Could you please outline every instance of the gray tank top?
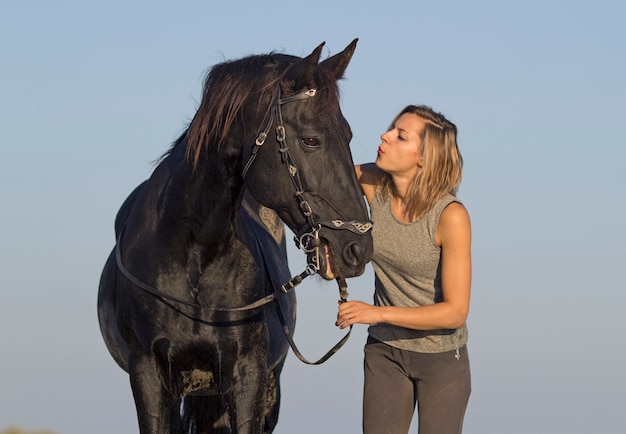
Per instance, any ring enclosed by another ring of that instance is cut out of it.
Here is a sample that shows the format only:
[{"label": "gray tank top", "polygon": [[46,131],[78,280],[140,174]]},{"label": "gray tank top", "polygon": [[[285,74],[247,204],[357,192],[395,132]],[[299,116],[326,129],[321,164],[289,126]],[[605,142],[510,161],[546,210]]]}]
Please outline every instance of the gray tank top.
[{"label": "gray tank top", "polygon": [[[370,206],[374,227],[372,233],[374,241],[374,252],[372,263],[375,273],[375,285],[374,304],[381,306],[392,306],[412,307],[432,304],[443,301],[441,286],[440,261],[441,248],[435,244],[435,234],[440,216],[445,207],[451,203],[460,201],[452,195],[445,195],[428,212],[413,223],[404,223],[396,219],[391,210],[391,198],[384,200],[378,191]],[[467,328],[465,324],[459,329],[424,330],[414,330],[387,324],[376,324],[368,328],[370,336],[393,347],[423,353],[438,353],[458,349],[467,343]]]}]

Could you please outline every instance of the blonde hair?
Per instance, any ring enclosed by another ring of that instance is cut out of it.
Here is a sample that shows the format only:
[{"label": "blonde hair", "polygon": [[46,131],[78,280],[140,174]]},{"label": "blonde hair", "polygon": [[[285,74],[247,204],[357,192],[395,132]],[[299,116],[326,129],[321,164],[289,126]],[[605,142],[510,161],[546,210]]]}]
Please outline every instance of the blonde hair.
[{"label": "blonde hair", "polygon": [[[406,216],[411,222],[420,217],[433,207],[438,200],[446,194],[456,195],[462,179],[462,172],[463,160],[457,144],[457,127],[442,114],[425,105],[408,105],[394,119],[390,128],[394,126],[401,115],[408,113],[414,114],[427,121],[422,136],[421,150],[423,157],[423,166],[409,186],[405,200]],[[382,179],[381,186],[383,197],[394,196],[394,186],[390,175],[386,174]]]}]

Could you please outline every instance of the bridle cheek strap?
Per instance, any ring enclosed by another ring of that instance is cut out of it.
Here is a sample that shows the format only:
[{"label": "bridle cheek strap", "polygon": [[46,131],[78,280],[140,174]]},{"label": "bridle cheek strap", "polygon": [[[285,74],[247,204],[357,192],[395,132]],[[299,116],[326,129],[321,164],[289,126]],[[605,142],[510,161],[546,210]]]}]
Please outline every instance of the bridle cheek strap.
[{"label": "bridle cheek strap", "polygon": [[316,222],[314,218],[312,208],[306,199],[298,168],[291,155],[286,140],[286,133],[283,120],[281,106],[295,101],[308,100],[316,95],[316,89],[311,89],[282,99],[280,87],[278,84],[276,88],[274,101],[271,108],[269,120],[264,129],[257,137],[251,154],[242,171],[242,176],[245,182],[247,174],[255,159],[260,148],[265,142],[276,117],[277,125],[275,130],[282,162],[286,163],[290,177],[296,190],[295,195],[302,213],[308,224],[300,230],[296,238],[296,245],[306,251],[310,246],[302,242],[302,238],[318,238],[317,233],[321,227],[337,230],[348,230],[359,235],[364,235],[372,229],[373,225],[371,221],[362,222],[354,221],[343,221],[338,219]]}]

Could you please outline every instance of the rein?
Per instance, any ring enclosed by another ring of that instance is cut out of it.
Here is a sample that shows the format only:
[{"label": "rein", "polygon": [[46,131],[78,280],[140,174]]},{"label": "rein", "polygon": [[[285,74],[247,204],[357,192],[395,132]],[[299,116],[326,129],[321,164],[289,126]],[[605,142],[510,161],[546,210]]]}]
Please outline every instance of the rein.
[{"label": "rein", "polygon": [[[165,301],[173,302],[197,309],[216,312],[241,312],[251,310],[265,305],[277,299],[281,294],[289,292],[302,282],[304,278],[315,273],[315,268],[312,264],[308,264],[305,271],[289,280],[287,284],[281,285],[281,292],[275,291],[247,305],[238,307],[211,307],[187,301],[163,292],[152,286],[145,283],[133,275],[124,265],[122,260],[121,245],[121,241],[125,226],[120,232],[116,243],[115,250],[116,262],[119,269],[124,276],[131,282],[145,291],[156,297]],[[344,296],[340,285],[340,298]]]},{"label": "rein", "polygon": [[207,310],[217,312],[241,312],[257,308],[269,303],[277,298],[275,292],[247,305],[239,307],[214,308],[186,301],[175,297],[161,291],[154,287],[143,282],[134,276],[124,265],[122,261],[121,248],[121,241],[124,227],[118,237],[116,245],[116,262],[119,269],[126,278],[134,284],[152,295],[164,301],[175,302],[190,307],[203,310]]},{"label": "rein", "polygon": [[[289,292],[301,283],[305,278],[318,272],[321,243],[319,233],[322,227],[337,230],[347,230],[359,235],[364,235],[372,229],[373,225],[371,221],[364,222],[352,221],[345,222],[339,219],[316,222],[310,205],[304,196],[304,191],[299,175],[299,171],[289,151],[286,141],[286,134],[282,115],[281,106],[290,102],[306,100],[315,96],[316,88],[285,98],[281,98],[280,86],[276,85],[276,97],[272,104],[269,120],[264,129],[257,137],[251,154],[242,171],[242,176],[245,182],[248,171],[256,159],[259,148],[263,146],[276,117],[277,125],[275,130],[282,162],[286,164],[296,191],[295,195],[299,203],[300,208],[307,221],[307,225],[303,228],[295,238],[296,246],[308,254],[313,254],[313,260],[308,264],[303,272],[293,277],[286,283],[280,285],[280,291],[275,291],[245,306],[216,308],[202,305],[177,298],[163,292],[154,287],[143,282],[134,276],[122,263],[121,242],[125,227],[121,230],[116,243],[116,259],[117,265],[122,274],[132,283],[171,306],[170,301],[197,309],[216,312],[243,312],[264,306],[271,302],[276,301],[276,310],[286,338],[295,355],[303,362],[310,365],[318,365],[325,362],[343,346],[350,336],[353,326],[351,325],[346,335],[318,361],[312,362],[303,357],[294,342],[278,300],[281,295]],[[348,297],[347,284],[344,278],[336,278],[339,289],[340,302],[346,302]],[[272,287],[278,287],[274,281]]]},{"label": "rein", "polygon": [[[268,295],[254,302],[244,306],[239,307],[215,308],[193,303],[174,297],[159,290],[143,282],[134,276],[122,263],[120,242],[124,229],[123,227],[116,244],[116,261],[119,269],[126,278],[134,284],[192,320],[197,321],[199,319],[180,310],[170,303],[173,302],[201,310],[217,312],[240,312],[247,311],[264,306],[272,302],[276,302],[276,311],[285,337],[295,355],[304,363],[310,365],[318,365],[323,363],[331,357],[346,343],[350,336],[354,325],[350,325],[349,329],[346,335],[323,356],[315,362],[311,362],[301,354],[294,341],[287,322],[280,306],[279,297],[295,288],[307,276],[315,273],[309,265],[304,272],[290,280],[288,284],[283,284],[280,291],[275,291]],[[345,279],[341,278],[335,278],[338,284],[340,297],[340,302],[346,302],[348,297],[347,286]],[[257,236],[257,242],[262,243]],[[265,249],[260,249],[262,255]],[[277,286],[272,281],[274,289]]]}]

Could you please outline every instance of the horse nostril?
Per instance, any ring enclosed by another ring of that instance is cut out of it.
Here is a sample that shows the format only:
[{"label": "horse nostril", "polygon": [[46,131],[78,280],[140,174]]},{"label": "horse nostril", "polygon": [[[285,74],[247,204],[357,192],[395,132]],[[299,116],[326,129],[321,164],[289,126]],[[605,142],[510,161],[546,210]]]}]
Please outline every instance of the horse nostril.
[{"label": "horse nostril", "polygon": [[352,242],[347,244],[343,251],[343,258],[345,263],[353,267],[357,267],[360,264],[362,255],[361,248],[359,244],[355,242]]}]

